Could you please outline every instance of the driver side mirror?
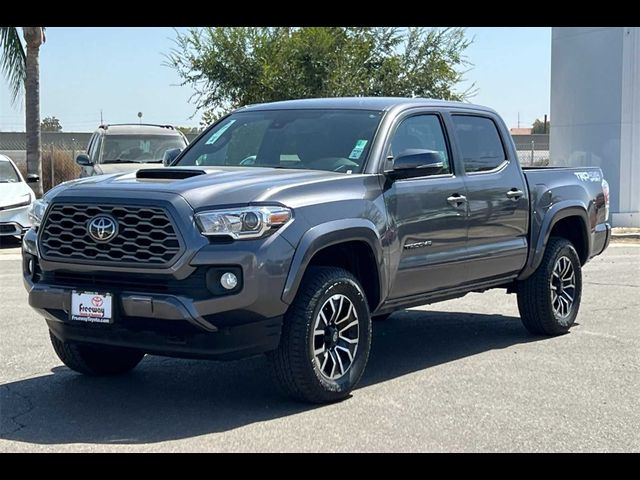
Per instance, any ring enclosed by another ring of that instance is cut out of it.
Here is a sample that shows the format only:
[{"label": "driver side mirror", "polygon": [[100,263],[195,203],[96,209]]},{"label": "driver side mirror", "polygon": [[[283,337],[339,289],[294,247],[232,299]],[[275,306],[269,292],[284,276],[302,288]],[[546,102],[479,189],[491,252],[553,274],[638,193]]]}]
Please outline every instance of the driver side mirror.
[{"label": "driver side mirror", "polygon": [[444,165],[439,153],[431,150],[415,149],[407,149],[393,159],[393,169],[384,173],[393,179],[409,178],[433,175],[441,173]]},{"label": "driver side mirror", "polygon": [[36,183],[38,182],[40,178],[39,175],[31,173],[27,175],[26,183]]},{"label": "driver side mirror", "polygon": [[80,166],[84,167],[86,166],[90,166],[94,165],[94,163],[87,154],[78,154],[76,158],[76,163]]},{"label": "driver side mirror", "polygon": [[182,149],[178,148],[174,148],[172,149],[166,150],[163,156],[163,166],[170,166],[177,157],[182,151]]}]

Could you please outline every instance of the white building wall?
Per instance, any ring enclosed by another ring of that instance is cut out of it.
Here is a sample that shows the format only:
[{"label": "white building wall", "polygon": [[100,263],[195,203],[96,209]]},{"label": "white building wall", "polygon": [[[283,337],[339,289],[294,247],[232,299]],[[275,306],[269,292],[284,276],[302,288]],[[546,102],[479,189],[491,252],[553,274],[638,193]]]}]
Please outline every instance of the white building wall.
[{"label": "white building wall", "polygon": [[613,219],[614,224],[640,227],[640,28],[634,28],[624,27],[623,41],[622,98],[620,160],[619,208]]},{"label": "white building wall", "polygon": [[552,33],[551,80],[551,103],[550,158],[552,164],[572,166],[600,166],[611,186],[611,213],[614,226],[640,226],[640,91],[640,28],[619,27],[609,28],[586,28],[553,27]]}]

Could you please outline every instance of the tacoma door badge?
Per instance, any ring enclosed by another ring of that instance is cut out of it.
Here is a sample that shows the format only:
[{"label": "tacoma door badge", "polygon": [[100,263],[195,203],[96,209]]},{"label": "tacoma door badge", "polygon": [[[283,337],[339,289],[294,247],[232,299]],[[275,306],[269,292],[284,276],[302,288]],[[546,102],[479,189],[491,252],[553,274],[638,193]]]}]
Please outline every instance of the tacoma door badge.
[{"label": "tacoma door badge", "polygon": [[432,241],[431,240],[427,240],[425,241],[421,241],[417,242],[407,243],[404,245],[404,249],[410,250],[412,249],[416,249],[426,247],[428,247],[432,245]]}]

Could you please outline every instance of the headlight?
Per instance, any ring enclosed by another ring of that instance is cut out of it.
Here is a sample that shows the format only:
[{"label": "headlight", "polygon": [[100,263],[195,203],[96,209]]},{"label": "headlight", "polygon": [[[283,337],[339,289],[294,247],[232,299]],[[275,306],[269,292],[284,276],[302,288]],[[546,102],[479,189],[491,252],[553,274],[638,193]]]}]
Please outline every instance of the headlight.
[{"label": "headlight", "polygon": [[30,221],[33,227],[39,227],[45,212],[48,206],[48,202],[42,199],[38,199],[33,202],[29,210],[28,215]]},{"label": "headlight", "polygon": [[29,205],[31,202],[31,194],[28,193],[19,197],[18,201],[16,203],[7,205],[4,206],[3,209],[10,209],[17,208]]},{"label": "headlight", "polygon": [[271,231],[280,227],[288,222],[292,217],[291,210],[283,207],[273,206],[259,206],[255,207],[246,207],[234,209],[202,212],[196,214],[196,220],[204,236],[229,236],[235,239],[252,239],[259,238]]}]

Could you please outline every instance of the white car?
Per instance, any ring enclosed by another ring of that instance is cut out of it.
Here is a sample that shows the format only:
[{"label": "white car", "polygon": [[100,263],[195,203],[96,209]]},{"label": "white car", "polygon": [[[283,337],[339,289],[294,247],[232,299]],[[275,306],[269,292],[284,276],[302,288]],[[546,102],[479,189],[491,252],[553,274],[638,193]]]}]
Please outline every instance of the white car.
[{"label": "white car", "polygon": [[[35,194],[25,180],[12,160],[4,155],[0,154],[0,237],[7,236],[16,236],[20,237],[30,228],[31,224],[28,216],[28,212],[31,205],[36,198]],[[30,175],[27,181],[32,182],[38,181],[37,175]]]}]

